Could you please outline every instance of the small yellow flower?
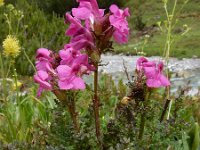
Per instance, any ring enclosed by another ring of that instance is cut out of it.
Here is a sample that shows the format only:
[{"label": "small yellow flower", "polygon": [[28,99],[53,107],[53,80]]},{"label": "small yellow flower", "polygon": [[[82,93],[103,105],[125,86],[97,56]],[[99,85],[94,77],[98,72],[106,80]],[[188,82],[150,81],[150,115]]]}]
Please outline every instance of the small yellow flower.
[{"label": "small yellow flower", "polygon": [[4,0],[0,0],[0,7],[4,5]]},{"label": "small yellow flower", "polygon": [[16,90],[18,88],[22,87],[22,83],[18,81],[16,82],[18,83],[13,83],[13,89]]},{"label": "small yellow flower", "polygon": [[20,47],[18,39],[14,36],[12,35],[8,35],[7,37],[3,42],[3,47],[4,51],[3,52],[6,57],[10,57],[9,56],[14,58],[18,56],[20,52]]}]

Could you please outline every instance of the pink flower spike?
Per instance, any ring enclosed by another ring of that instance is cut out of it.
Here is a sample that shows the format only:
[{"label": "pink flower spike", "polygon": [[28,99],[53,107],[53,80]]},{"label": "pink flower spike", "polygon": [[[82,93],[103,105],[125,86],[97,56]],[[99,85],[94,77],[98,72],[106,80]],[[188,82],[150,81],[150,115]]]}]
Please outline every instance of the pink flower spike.
[{"label": "pink flower spike", "polygon": [[66,44],[68,45],[64,47],[70,47],[74,49],[74,50],[89,49],[93,49],[94,47],[94,40],[92,34],[87,28],[83,27],[79,21],[80,20],[76,20],[78,19],[72,17],[71,15],[67,13],[66,16],[66,20],[71,23],[69,28],[66,32],[67,35],[71,36],[71,39],[70,44]]},{"label": "pink flower spike", "polygon": [[114,31],[115,30],[113,35],[116,42],[118,42],[120,44],[126,43],[128,42],[129,30],[128,23],[126,19],[126,17],[130,16],[129,11],[129,10],[127,7],[124,11],[120,9],[119,9],[117,5],[111,5],[110,8],[111,13],[112,13],[109,18],[110,24],[114,27]]},{"label": "pink flower spike", "polygon": [[45,90],[52,90],[52,87],[50,83],[48,82],[50,78],[48,74],[46,73],[48,72],[42,71],[38,71],[36,75],[34,75],[34,81],[40,85],[38,92],[38,94],[36,95],[40,96],[42,91]]},{"label": "pink flower spike", "polygon": [[37,71],[44,70],[42,71],[51,72],[53,74],[55,74],[55,72],[53,68],[52,69],[52,65],[54,62],[53,58],[51,57],[52,51],[49,50],[45,48],[41,48],[37,50],[37,52],[36,59],[37,59],[36,63],[36,67]]},{"label": "pink flower spike", "polygon": [[146,77],[146,83],[148,87],[154,88],[165,87],[170,85],[170,82],[169,81],[162,73],[164,66],[162,62],[161,62],[156,65],[157,64],[153,61],[149,61],[145,58],[144,57],[140,57],[137,61],[137,63],[136,67],[138,71],[144,73],[144,74]]}]

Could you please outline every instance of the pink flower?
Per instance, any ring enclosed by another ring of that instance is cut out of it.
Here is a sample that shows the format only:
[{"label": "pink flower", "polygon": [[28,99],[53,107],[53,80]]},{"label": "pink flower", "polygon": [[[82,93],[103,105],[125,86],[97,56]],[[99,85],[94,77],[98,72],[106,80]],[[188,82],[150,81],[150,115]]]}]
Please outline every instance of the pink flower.
[{"label": "pink flower", "polygon": [[75,50],[88,49],[94,49],[95,45],[94,47],[94,40],[93,36],[89,30],[81,25],[80,21],[75,18],[73,18],[70,14],[66,13],[66,22],[70,22],[70,25],[67,31],[66,30],[66,35],[71,36],[71,38],[70,43],[65,45],[65,47],[71,47]]},{"label": "pink flower", "polygon": [[84,74],[89,74],[90,72],[95,70],[95,67],[93,65],[89,64],[88,57],[86,54],[81,54],[75,58],[73,63],[72,66],[73,73],[74,71],[75,73],[80,75],[81,76]]},{"label": "pink flower", "polygon": [[71,47],[64,49],[59,51],[59,55],[61,59],[61,60],[60,64],[63,65],[67,65],[71,66],[73,63],[75,57],[81,53],[78,51],[73,50],[73,48],[69,48]]},{"label": "pink flower", "polygon": [[[90,63],[89,65],[88,56],[85,54],[81,54],[80,51],[75,50],[71,47],[67,47],[67,49],[60,50],[58,55],[54,53],[53,53],[47,49],[43,48],[38,49],[37,51],[36,60],[37,58],[36,66],[37,72],[35,76],[34,77],[35,82],[39,84],[39,88],[37,96],[41,95],[42,91],[47,90],[56,90],[52,88],[57,86],[62,90],[74,90],[83,89],[85,88],[85,84],[82,78],[80,77],[84,74],[88,74],[95,69]],[[56,68],[56,70],[53,69]]]},{"label": "pink flower", "polygon": [[104,13],[104,9],[99,9],[98,4],[96,0],[78,0],[79,4],[79,7],[77,8],[73,8],[72,11],[73,16],[79,19],[84,20],[91,20],[89,21],[93,24],[95,19],[97,19],[101,17],[103,17]]},{"label": "pink flower", "polygon": [[56,75],[56,73],[54,69],[53,70],[53,65],[55,64],[54,60],[51,55],[53,55],[51,51],[45,48],[40,48],[37,50],[36,59],[36,69],[37,71],[35,76],[34,74],[34,81],[40,85],[37,96],[40,96],[43,90],[52,90],[52,85],[50,83],[54,78]]},{"label": "pink flower", "polygon": [[129,15],[130,17],[129,10],[127,7],[124,11],[120,9],[119,9],[117,5],[111,5],[110,10],[112,14],[111,16],[110,14],[109,21],[110,19],[110,24],[114,27],[115,31],[114,30],[113,36],[116,42],[118,42],[120,44],[126,43],[128,42],[129,30],[128,23],[126,19]]},{"label": "pink flower", "polygon": [[[97,39],[101,41],[106,45],[101,44],[103,50],[109,47],[110,38],[113,36],[115,40],[116,41],[121,44],[126,43],[128,42],[129,30],[128,23],[126,19],[129,15],[130,16],[128,8],[124,10],[119,9],[118,6],[114,5],[113,4],[110,8],[111,14],[105,15],[104,14],[104,10],[99,8],[96,0],[78,0],[79,4],[79,8],[74,8],[72,9],[72,13],[73,17],[68,13],[66,13],[66,23],[68,22],[71,24],[66,32],[66,35],[71,36],[71,40],[69,44],[65,45],[68,47],[73,47],[73,49],[78,50],[83,50],[81,49],[90,50],[96,50],[97,48],[95,44],[96,40]],[[83,25],[82,25],[80,20],[84,20]]]},{"label": "pink flower", "polygon": [[34,81],[40,85],[37,95],[39,97],[41,94],[43,90],[52,90],[52,86],[49,82],[51,78],[48,74],[47,72],[41,70],[37,72],[35,76],[34,74]]},{"label": "pink flower", "polygon": [[146,77],[146,83],[148,87],[156,88],[169,86],[170,84],[169,80],[165,77],[162,73],[164,66],[162,62],[160,62],[157,64],[153,61],[148,61],[146,58],[142,57],[138,59],[136,69],[137,67],[137,71],[144,73],[144,74]]},{"label": "pink flower", "polygon": [[48,59],[49,60],[53,59],[50,57],[51,51],[47,50],[49,49],[44,48],[40,48],[37,50],[36,57],[37,59],[44,58]]},{"label": "pink flower", "polygon": [[89,64],[88,57],[86,54],[82,54],[78,51],[75,51],[71,48],[69,48],[65,50],[61,50],[59,53],[59,54],[61,58],[62,59],[60,64],[63,65],[67,65],[71,67],[74,73],[81,75],[90,73],[90,71],[92,71],[96,69],[92,66],[94,65]]},{"label": "pink flower", "polygon": [[59,53],[61,59],[61,66],[60,64],[57,68],[58,78],[59,78],[58,85],[60,89],[65,90],[72,90],[85,89],[85,84],[82,78],[80,77],[84,74],[86,74],[90,73],[90,71],[94,70],[94,67],[88,63],[88,57],[86,54],[82,54],[78,51],[73,50],[73,48],[66,48],[68,49],[61,50]]},{"label": "pink flower", "polygon": [[143,64],[149,61],[144,57],[140,57],[137,61],[136,66],[137,71],[141,71],[143,68]]},{"label": "pink flower", "polygon": [[69,66],[65,65],[61,65],[57,67],[58,77],[59,77],[58,84],[59,88],[62,90],[70,90],[70,89],[72,90],[85,89],[85,84],[83,80],[84,79],[82,79],[76,75],[75,74]]},{"label": "pink flower", "polygon": [[163,63],[161,62],[156,66],[158,67],[146,67],[144,68],[146,76],[147,76],[147,82],[146,82],[148,87],[155,87],[153,88],[164,87],[169,86],[170,84],[169,80],[162,74],[163,68]]},{"label": "pink flower", "polygon": [[36,59],[37,59],[36,64],[36,68],[37,70],[41,70],[54,73],[54,71],[52,67],[53,60],[50,55],[51,55],[52,52],[50,50],[43,48],[41,48],[37,50]]}]

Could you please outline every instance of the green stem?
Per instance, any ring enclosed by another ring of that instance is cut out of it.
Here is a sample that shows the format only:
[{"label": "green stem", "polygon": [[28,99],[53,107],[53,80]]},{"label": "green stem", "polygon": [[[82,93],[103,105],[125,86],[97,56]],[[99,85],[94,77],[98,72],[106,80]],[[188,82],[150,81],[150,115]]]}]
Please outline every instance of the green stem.
[{"label": "green stem", "polygon": [[0,54],[0,58],[1,66],[1,76],[0,77],[3,78],[4,78],[4,69],[2,57],[2,54]]},{"label": "green stem", "polygon": [[17,77],[17,73],[15,68],[13,66],[14,79],[16,88],[17,98],[16,96],[17,102],[18,105],[19,103],[19,90],[17,82],[18,82],[17,79],[18,81]]},{"label": "green stem", "polygon": [[170,100],[166,99],[166,100],[163,111],[161,116],[160,121],[161,123],[164,119],[165,115],[167,111],[168,105],[169,107]]},{"label": "green stem", "polygon": [[[167,31],[168,31],[167,35],[166,46],[166,56],[165,54],[166,66],[168,67],[169,60],[171,48],[172,42],[172,37],[171,39],[172,31],[172,27],[173,29],[172,25],[173,19],[174,17],[177,4],[177,0],[175,0],[173,8],[172,13],[170,16],[167,9],[167,5],[166,3],[164,7],[166,12],[168,24]],[[167,99],[169,100],[170,98],[170,87],[166,87],[166,93],[167,91],[166,98]],[[169,117],[171,109],[172,101],[170,101],[169,111],[168,113],[168,117],[167,117],[169,120]],[[167,68],[166,72],[167,70],[167,78],[170,79],[169,75],[169,71]]]},{"label": "green stem", "polygon": [[9,60],[9,65],[7,73],[5,78],[7,78],[10,72],[10,70],[12,62],[10,61]]},{"label": "green stem", "polygon": [[27,54],[26,53],[24,49],[23,51],[25,55],[25,56],[33,68],[36,73],[36,69],[34,65]]},{"label": "green stem", "polygon": [[172,106],[172,101],[171,99],[169,106],[168,115],[167,116],[167,120],[169,120],[171,110]]},{"label": "green stem", "polygon": [[[2,79],[2,87],[6,87],[6,82],[5,75],[4,66],[2,58],[2,54],[0,54],[0,58],[1,68],[1,76],[0,76]],[[2,93],[4,102],[6,102],[6,97],[7,93],[6,88],[2,88],[3,93],[2,91]]]}]

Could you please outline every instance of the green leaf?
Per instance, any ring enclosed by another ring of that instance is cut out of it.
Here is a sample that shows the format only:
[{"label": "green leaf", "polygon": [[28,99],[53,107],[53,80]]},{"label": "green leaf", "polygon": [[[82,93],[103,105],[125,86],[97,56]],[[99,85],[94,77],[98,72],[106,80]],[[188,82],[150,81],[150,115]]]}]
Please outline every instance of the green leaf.
[{"label": "green leaf", "polygon": [[183,146],[183,150],[189,150],[189,146],[187,142],[187,138],[188,138],[187,134],[184,132],[182,135],[182,140]]},{"label": "green leaf", "polygon": [[199,135],[199,127],[198,123],[195,123],[191,129],[188,134],[189,136],[188,143],[190,150],[198,150],[200,138]]}]

